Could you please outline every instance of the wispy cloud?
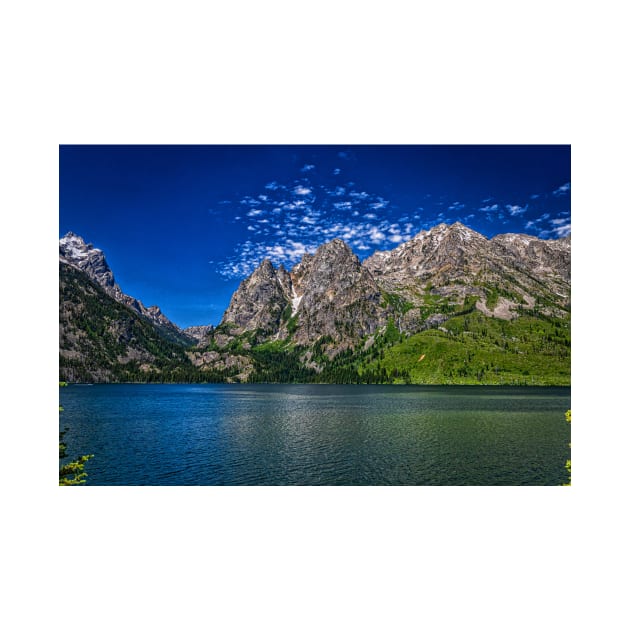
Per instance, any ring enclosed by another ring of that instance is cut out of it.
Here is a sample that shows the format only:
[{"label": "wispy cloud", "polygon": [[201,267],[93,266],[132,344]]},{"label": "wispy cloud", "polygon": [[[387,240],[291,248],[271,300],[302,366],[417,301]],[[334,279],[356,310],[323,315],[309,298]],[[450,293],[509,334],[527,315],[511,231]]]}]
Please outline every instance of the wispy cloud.
[{"label": "wispy cloud", "polygon": [[[427,193],[423,207],[400,208],[388,199],[363,187],[360,182],[353,182],[341,177],[341,169],[323,173],[311,164],[296,165],[297,178],[283,182],[275,180],[264,185],[264,190],[232,200],[233,208],[240,208],[232,222],[243,230],[243,241],[236,246],[232,255],[222,263],[217,263],[217,270],[227,278],[236,279],[250,274],[264,258],[269,258],[274,265],[282,264],[289,269],[307,252],[312,253],[321,245],[335,238],[342,238],[362,258],[378,249],[390,249],[410,239],[422,229],[428,229],[441,222],[460,221],[468,225],[472,219],[483,224],[509,225],[508,230],[523,229],[543,237],[555,237],[570,233],[570,216],[561,222],[557,220],[561,215],[554,214],[555,223],[550,222],[549,212],[530,222],[525,220],[530,206],[510,203],[488,196],[478,208],[469,201],[455,201],[443,195],[438,198]],[[565,193],[569,188],[565,185],[557,189]],[[353,159],[349,154],[339,159]]]},{"label": "wispy cloud", "polygon": [[518,205],[508,205],[504,206],[511,216],[517,216],[522,214],[526,212],[527,208],[527,204],[524,208]]},{"label": "wispy cloud", "polygon": [[361,189],[353,181],[331,186],[327,182],[317,183],[316,169],[308,169],[309,175],[288,185],[274,181],[266,184],[264,194],[246,196],[236,202],[247,210],[240,220],[251,237],[238,246],[224,264],[218,264],[218,271],[227,278],[240,278],[252,272],[264,258],[269,258],[274,265],[293,266],[305,252],[313,252],[322,244],[336,238],[344,239],[359,255],[365,255],[377,247],[390,246],[406,241],[419,231],[417,227],[418,211],[412,216],[404,213],[402,221],[391,216],[395,210],[388,199]]},{"label": "wispy cloud", "polygon": [[305,186],[297,185],[293,190],[293,192],[297,195],[309,195],[312,191],[311,189]]},{"label": "wispy cloud", "polygon": [[[530,231],[540,238],[546,239],[549,238],[561,238],[571,234],[571,221],[570,216],[564,216],[552,218],[549,213],[545,213],[536,219],[528,221],[525,225],[525,229]],[[568,213],[561,213],[565,215]]]},{"label": "wispy cloud", "polygon": [[569,193],[571,187],[570,182],[569,182],[562,185],[551,193],[553,195],[557,197],[560,196],[563,196]]},{"label": "wispy cloud", "polygon": [[499,209],[499,205],[495,203],[495,204],[491,205],[487,205],[478,209],[479,211],[488,213],[491,212],[497,212]]},{"label": "wispy cloud", "polygon": [[560,225],[552,229],[552,231],[556,237],[561,238],[571,235],[571,222],[563,225]]}]

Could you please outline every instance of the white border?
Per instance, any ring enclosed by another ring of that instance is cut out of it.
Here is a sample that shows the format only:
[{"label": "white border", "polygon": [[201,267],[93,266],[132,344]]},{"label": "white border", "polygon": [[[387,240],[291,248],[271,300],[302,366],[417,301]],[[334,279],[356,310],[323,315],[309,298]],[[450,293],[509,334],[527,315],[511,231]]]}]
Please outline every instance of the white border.
[{"label": "white border", "polygon": [[[623,580],[612,570],[627,559],[627,517],[612,490],[625,481],[622,425],[612,422],[621,412],[613,390],[623,391],[623,370],[614,367],[614,357],[625,357],[624,287],[615,277],[625,266],[625,210],[620,182],[624,181],[627,130],[623,59],[629,58],[623,18],[611,1],[592,7],[535,1],[512,8],[501,2],[431,4],[322,2],[316,4],[233,2],[228,6],[189,2],[174,4],[112,1],[105,6],[75,2],[15,4],[3,11],[4,95],[2,172],[4,176],[3,326],[10,348],[5,367],[7,407],[3,480],[8,489],[3,538],[7,627],[46,627],[84,622],[93,627],[346,628],[350,627],[521,628],[583,625],[616,626],[629,616],[621,605]],[[572,221],[577,239],[574,255],[574,487],[568,488],[219,489],[60,489],[54,485],[57,330],[56,259],[59,143],[547,143],[572,144]]]}]

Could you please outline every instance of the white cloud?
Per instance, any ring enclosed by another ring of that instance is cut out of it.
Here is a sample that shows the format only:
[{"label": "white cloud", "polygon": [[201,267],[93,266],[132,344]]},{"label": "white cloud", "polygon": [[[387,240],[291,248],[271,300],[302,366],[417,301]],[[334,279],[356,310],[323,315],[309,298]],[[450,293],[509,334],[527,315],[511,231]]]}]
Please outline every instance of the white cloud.
[{"label": "white cloud", "polygon": [[389,205],[389,201],[384,200],[380,198],[377,202],[371,203],[369,207],[373,209],[381,209],[386,207]]},{"label": "white cloud", "polygon": [[[398,223],[390,222],[381,209],[389,207],[390,202],[382,197],[359,189],[351,182],[338,186],[313,185],[305,178],[293,180],[285,186],[276,181],[266,183],[264,194],[242,197],[243,211],[241,224],[252,238],[235,247],[233,255],[224,263],[220,272],[227,277],[242,277],[252,272],[263,258],[268,258],[276,265],[282,263],[288,268],[294,265],[304,253],[314,251],[320,246],[336,237],[341,238],[363,256],[375,247],[392,246],[407,240],[418,231],[414,225],[417,218],[403,213],[402,218],[397,217]],[[326,194],[319,197],[317,208],[314,207],[315,196],[320,190]]]},{"label": "white cloud", "polygon": [[562,226],[571,220],[568,218],[557,218],[551,220],[550,223],[555,226]]},{"label": "white cloud", "polygon": [[376,227],[372,227],[369,231],[368,235],[371,241],[375,243],[379,243],[386,239],[386,235]]},{"label": "white cloud", "polygon": [[312,193],[312,189],[309,188],[301,185],[297,185],[293,190],[294,194],[299,195],[307,195],[311,193]]},{"label": "white cloud", "polygon": [[306,164],[301,168],[301,172],[307,172],[312,170],[315,169],[315,165],[311,164]]},{"label": "white cloud", "polygon": [[447,208],[451,211],[458,211],[462,210],[465,206],[465,204],[458,201],[457,201]]},{"label": "white cloud", "polygon": [[569,222],[568,224],[562,225],[555,228],[551,231],[559,238],[562,238],[567,236],[571,234],[571,225]]},{"label": "white cloud", "polygon": [[364,191],[358,192],[353,191],[349,193],[351,197],[353,197],[359,199],[365,199],[369,197],[368,193]]},{"label": "white cloud", "polygon": [[509,205],[509,204],[505,206],[511,216],[517,216],[526,212],[527,208],[527,206],[523,207],[516,205]]},{"label": "white cloud", "polygon": [[479,211],[486,212],[495,212],[499,210],[499,208],[498,204],[492,204],[494,205],[489,205],[479,208]]},{"label": "white cloud", "polygon": [[333,171],[333,175],[339,175],[341,173],[341,169],[339,168],[335,168]]},{"label": "white cloud", "polygon": [[344,196],[346,192],[346,188],[342,186],[337,186],[333,189],[331,189],[324,187],[322,187],[326,194],[330,196],[335,196],[340,197]]},{"label": "white cloud", "polygon": [[561,196],[565,195],[569,192],[571,187],[570,182],[567,182],[552,192],[552,195],[557,196]]}]

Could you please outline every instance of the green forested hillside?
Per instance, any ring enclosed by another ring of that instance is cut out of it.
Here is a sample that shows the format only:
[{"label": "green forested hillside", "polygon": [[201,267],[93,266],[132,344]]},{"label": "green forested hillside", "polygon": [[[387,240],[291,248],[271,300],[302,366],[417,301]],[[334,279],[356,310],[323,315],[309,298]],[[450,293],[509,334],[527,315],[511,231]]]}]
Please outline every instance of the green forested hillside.
[{"label": "green forested hillside", "polygon": [[510,321],[486,317],[477,311],[467,315],[454,317],[443,324],[440,328],[427,330],[409,337],[381,352],[378,359],[372,359],[366,363],[366,370],[377,364],[388,373],[401,373],[405,382],[420,383],[457,383],[570,385],[570,321],[526,316]]},{"label": "green forested hillside", "polygon": [[168,380],[191,380],[196,374],[186,357],[184,347],[165,337],[149,321],[113,299],[79,270],[65,264],[60,264],[60,381],[104,382]]},{"label": "green forested hillside", "polygon": [[453,317],[441,326],[409,336],[400,334],[392,322],[384,330],[372,338],[367,338],[356,350],[346,349],[330,359],[325,352],[329,340],[323,338],[311,348],[296,347],[289,342],[271,342],[255,347],[251,353],[254,358],[255,369],[249,377],[250,382],[292,382],[478,384],[570,385],[570,320],[526,316],[510,321],[491,318],[474,311],[468,314]]},{"label": "green forested hillside", "polygon": [[[391,317],[387,326],[376,333],[339,349],[332,337],[323,336],[310,346],[297,346],[291,338],[257,344],[255,331],[234,337],[224,347],[216,343],[226,332],[219,326],[203,348],[192,349],[167,337],[148,320],[112,298],[78,270],[68,265],[60,265],[60,380],[75,382],[214,382],[235,381],[258,382],[485,384],[570,385],[570,318],[553,318],[535,311],[524,312],[516,319],[506,320],[486,316],[472,306],[455,314],[438,326],[410,335],[401,333]],[[213,357],[214,363],[193,365],[189,357],[205,353]]]}]

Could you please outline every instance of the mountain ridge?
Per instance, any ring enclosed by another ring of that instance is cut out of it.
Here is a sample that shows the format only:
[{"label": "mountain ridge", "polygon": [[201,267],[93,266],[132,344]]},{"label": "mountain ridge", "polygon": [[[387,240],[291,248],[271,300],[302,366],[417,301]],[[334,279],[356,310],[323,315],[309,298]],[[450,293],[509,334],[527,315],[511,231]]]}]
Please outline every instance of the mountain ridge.
[{"label": "mountain ridge", "polygon": [[71,265],[84,273],[92,280],[102,287],[105,292],[117,301],[129,307],[140,315],[147,318],[167,335],[178,339],[192,341],[194,337],[189,335],[166,317],[157,305],[146,307],[140,300],[124,293],[116,281],[102,250],[94,247],[91,243],[86,243],[83,238],[70,231],[59,240],[59,263]]},{"label": "mountain ridge", "polygon": [[[250,275],[240,282],[218,326],[197,326],[182,331],[171,323],[179,334],[170,338],[184,348],[188,363],[179,367],[192,378],[246,381],[257,380],[318,380],[325,382],[408,382],[445,382],[451,379],[502,382],[526,376],[546,382],[555,382],[547,368],[558,369],[557,382],[567,382],[571,361],[566,349],[570,333],[570,237],[550,241],[524,234],[503,234],[489,238],[459,223],[437,225],[388,251],[376,251],[362,262],[343,239],[333,239],[306,255],[289,270],[264,258]],[[171,331],[157,307],[146,307],[120,290],[102,252],[71,233],[60,239],[60,263],[69,264],[99,285],[106,294],[151,322],[162,333]],[[412,354],[392,359],[406,348],[426,348],[433,352],[431,362],[412,361]],[[550,354],[548,367],[537,367],[533,348]],[[166,368],[165,374],[178,373]]]}]

